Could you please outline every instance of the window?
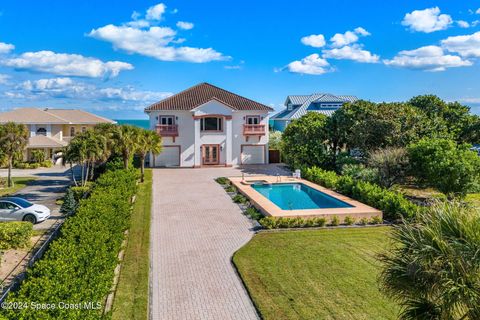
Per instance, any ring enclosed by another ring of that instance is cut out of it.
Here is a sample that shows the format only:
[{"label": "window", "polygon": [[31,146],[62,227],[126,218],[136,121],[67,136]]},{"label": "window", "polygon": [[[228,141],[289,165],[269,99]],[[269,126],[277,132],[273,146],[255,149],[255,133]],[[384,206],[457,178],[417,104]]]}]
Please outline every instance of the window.
[{"label": "window", "polygon": [[260,124],[260,117],[258,116],[247,116],[246,119],[246,124],[253,125],[255,125]]},{"label": "window", "polygon": [[292,103],[288,103],[287,106],[287,110],[291,111],[293,108],[293,107]]},{"label": "window", "polygon": [[45,128],[41,127],[37,129],[36,133],[37,135],[41,135],[46,136],[47,134],[47,130]]},{"label": "window", "polygon": [[81,130],[82,133],[85,133],[87,129],[86,127],[82,127]]},{"label": "window", "polygon": [[75,127],[70,127],[70,135],[71,137],[75,136]]},{"label": "window", "polygon": [[201,131],[222,131],[222,125],[223,119],[219,117],[206,117],[201,119]]},{"label": "window", "polygon": [[173,125],[175,121],[174,122],[174,117],[172,116],[161,116],[159,122],[160,125]]}]

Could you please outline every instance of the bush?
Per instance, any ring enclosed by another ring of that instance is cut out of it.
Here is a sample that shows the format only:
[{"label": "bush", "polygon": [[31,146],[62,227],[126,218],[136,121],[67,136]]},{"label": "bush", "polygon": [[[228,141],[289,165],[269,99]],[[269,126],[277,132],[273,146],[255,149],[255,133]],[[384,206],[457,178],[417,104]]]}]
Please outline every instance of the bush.
[{"label": "bush", "polygon": [[46,155],[44,151],[42,150],[32,150],[31,153],[31,161],[34,163],[40,163],[45,162],[46,158]]},{"label": "bush", "polygon": [[322,227],[326,225],[326,219],[322,217],[307,218],[305,219],[300,217],[290,218],[282,217],[278,218],[269,216],[270,217],[265,217],[259,220],[259,222],[263,227],[267,229],[288,228],[292,228],[315,227]]},{"label": "bush", "polygon": [[0,224],[0,250],[5,250],[13,248],[13,249],[20,248],[24,247],[28,245],[33,234],[33,224],[26,222],[5,222]]},{"label": "bush", "polygon": [[[101,306],[106,296],[110,291],[114,275],[114,270],[118,262],[117,256],[124,238],[124,232],[128,228],[131,209],[131,199],[136,191],[137,172],[133,170],[119,170],[105,172],[96,182],[89,198],[82,200],[76,214],[67,218],[62,227],[58,238],[52,242],[41,260],[36,262],[33,268],[29,270],[26,279],[22,283],[19,290],[9,295],[6,303],[21,303],[31,301],[38,303],[58,304],[60,302],[68,303],[89,302],[95,306],[98,302]],[[12,310],[2,309],[2,315],[9,319],[102,319],[103,308],[84,309],[45,309],[25,308]]]},{"label": "bush", "polygon": [[228,185],[225,189],[226,192],[231,193],[236,192],[236,188],[234,186],[230,185]]},{"label": "bush", "polygon": [[240,194],[238,194],[233,197],[233,200],[235,203],[244,204],[248,202],[247,198]]},{"label": "bush", "polygon": [[228,178],[224,177],[218,177],[220,178],[216,178],[215,181],[220,184],[222,185],[226,185],[230,183],[229,182]]},{"label": "bush", "polygon": [[245,212],[246,215],[250,217],[250,218],[254,220],[258,220],[264,217],[263,216],[255,207],[248,207]]},{"label": "bush", "polygon": [[377,169],[373,168],[368,168],[366,167],[362,164],[348,164],[343,166],[342,170],[342,174],[345,175],[350,176],[356,180],[360,180],[369,182],[374,183],[378,183],[379,181],[379,173]]},{"label": "bush", "polygon": [[356,219],[352,217],[348,216],[347,215],[344,219],[344,224],[349,225],[353,225],[356,221]]},{"label": "bush", "polygon": [[384,187],[389,188],[396,184],[403,182],[408,171],[409,165],[409,161],[407,152],[405,148],[388,147],[388,148],[373,151],[369,153],[368,163],[370,167],[374,168],[376,170],[379,184]]},{"label": "bush", "polygon": [[330,225],[333,226],[338,226],[340,224],[340,220],[339,220],[338,216],[333,216],[330,221]]},{"label": "bush", "polygon": [[74,186],[69,189],[73,192],[74,198],[78,203],[81,199],[82,199],[88,196],[88,195],[91,191],[93,186],[92,182],[86,182],[88,183],[84,186]]},{"label": "bush", "polygon": [[383,222],[381,217],[379,216],[375,216],[371,218],[370,222],[373,224],[381,224]]},{"label": "bush", "polygon": [[60,212],[65,215],[71,215],[75,213],[78,205],[77,201],[75,197],[74,193],[71,188],[68,188],[66,193],[64,197],[63,202],[60,209]]},{"label": "bush", "polygon": [[367,225],[369,221],[368,218],[364,217],[365,218],[361,218],[358,223],[361,225]]}]

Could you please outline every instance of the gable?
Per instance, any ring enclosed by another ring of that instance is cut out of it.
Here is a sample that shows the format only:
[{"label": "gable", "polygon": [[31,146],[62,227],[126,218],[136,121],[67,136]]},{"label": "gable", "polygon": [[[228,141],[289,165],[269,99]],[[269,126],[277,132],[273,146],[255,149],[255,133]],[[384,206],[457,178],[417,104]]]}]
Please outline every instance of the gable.
[{"label": "gable", "polygon": [[196,116],[213,115],[228,115],[226,116],[232,115],[233,111],[232,107],[227,105],[216,99],[213,99],[199,106],[192,110],[194,115]]}]

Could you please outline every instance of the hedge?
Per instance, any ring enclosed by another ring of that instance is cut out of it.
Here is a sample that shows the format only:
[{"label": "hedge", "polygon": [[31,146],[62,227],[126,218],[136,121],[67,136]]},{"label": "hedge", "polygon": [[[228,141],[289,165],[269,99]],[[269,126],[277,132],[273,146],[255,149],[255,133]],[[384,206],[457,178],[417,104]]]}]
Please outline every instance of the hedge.
[{"label": "hedge", "polygon": [[383,211],[385,220],[397,220],[403,218],[409,219],[415,216],[420,211],[424,209],[413,203],[407,199],[401,194],[381,187],[375,184],[363,181],[358,181],[349,176],[341,176],[332,171],[327,171],[317,167],[312,167],[304,170],[303,175],[305,179],[321,185],[327,188],[332,189],[338,192],[354,199]]},{"label": "hedge", "polygon": [[0,224],[0,250],[7,250],[13,248],[22,248],[28,245],[32,236],[33,232],[33,225],[28,222],[5,222]]},{"label": "hedge", "polygon": [[[136,191],[137,172],[133,170],[115,170],[104,173],[96,182],[89,198],[81,200],[76,214],[66,219],[58,237],[52,243],[41,260],[36,263],[33,268],[28,271],[27,276],[17,292],[9,295],[6,306],[14,304],[32,303],[52,305],[56,308],[37,309],[30,307],[18,309],[4,309],[2,314],[10,319],[102,319],[103,302],[111,287],[115,268],[118,262],[117,256],[124,238],[124,231],[128,228],[131,209],[131,199]],[[72,308],[60,307],[66,305],[72,306]]]}]

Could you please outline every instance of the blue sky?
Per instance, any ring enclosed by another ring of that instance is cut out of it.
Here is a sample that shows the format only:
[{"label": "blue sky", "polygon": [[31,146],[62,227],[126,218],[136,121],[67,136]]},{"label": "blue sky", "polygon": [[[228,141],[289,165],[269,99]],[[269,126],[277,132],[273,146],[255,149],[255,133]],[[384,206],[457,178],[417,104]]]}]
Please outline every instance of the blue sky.
[{"label": "blue sky", "polygon": [[206,81],[279,109],[288,94],[307,94],[315,92],[356,95],[361,98],[374,101],[401,101],[419,94],[434,93],[447,100],[458,100],[472,107],[473,112],[480,114],[480,1],[252,1],[67,1],[54,0],[50,1],[13,1],[0,3],[0,111],[23,106],[81,108],[116,119],[144,118],[143,108],[153,102],[200,82]]}]

